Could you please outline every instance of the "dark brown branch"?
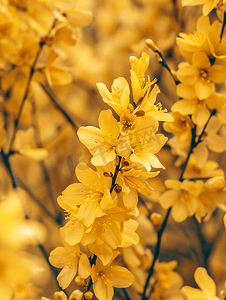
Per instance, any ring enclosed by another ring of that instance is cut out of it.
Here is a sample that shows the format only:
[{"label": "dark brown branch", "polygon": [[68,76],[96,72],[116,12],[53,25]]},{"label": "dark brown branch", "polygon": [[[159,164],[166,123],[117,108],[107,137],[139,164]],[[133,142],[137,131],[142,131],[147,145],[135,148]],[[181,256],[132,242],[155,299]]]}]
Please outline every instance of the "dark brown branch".
[{"label": "dark brown branch", "polygon": [[116,167],[114,175],[112,179],[112,183],[110,191],[110,194],[112,192],[115,186],[115,184],[119,170],[120,170],[120,165],[122,157],[118,156],[119,160],[118,165]]},{"label": "dark brown branch", "polygon": [[161,243],[162,235],[166,227],[167,223],[172,207],[171,206],[168,210],[163,222],[160,229],[159,230],[157,234],[158,234],[158,238],[157,243],[155,248],[154,257],[152,263],[152,264],[149,270],[147,279],[146,280],[142,296],[142,300],[144,300],[148,299],[146,296],[146,291],[148,287],[150,279],[152,276],[153,275],[155,262],[156,262],[158,258],[160,253],[160,249]]},{"label": "dark brown branch", "polygon": [[48,210],[47,209],[43,203],[38,199],[24,182],[19,178],[17,178],[19,185],[20,186],[24,189],[35,203],[39,206],[40,206],[40,207],[45,214],[58,224],[61,225],[61,221],[60,223],[59,220],[55,218],[55,216]]},{"label": "dark brown branch", "polygon": [[64,106],[60,105],[60,101],[55,94],[48,85],[46,85],[40,84],[42,88],[46,93],[49,97],[56,107],[62,114],[66,119],[72,126],[77,133],[78,127],[63,107]]},{"label": "dark brown branch", "polygon": [[222,22],[222,27],[220,35],[220,39],[222,40],[223,35],[226,23],[226,12],[224,12],[223,23]]},{"label": "dark brown branch", "polygon": [[[31,66],[31,67],[27,83],[25,89],[24,95],[22,99],[20,107],[16,118],[14,122],[14,130],[9,146],[9,152],[12,148],[12,146],[15,139],[18,128],[19,120],[20,120],[24,105],[27,98],[29,92],[30,86],[35,70],[35,68],[41,53],[43,48],[45,44],[44,42],[40,42],[40,46],[35,58]],[[48,35],[49,35],[54,27],[55,27],[57,20],[55,19],[48,33]]]}]

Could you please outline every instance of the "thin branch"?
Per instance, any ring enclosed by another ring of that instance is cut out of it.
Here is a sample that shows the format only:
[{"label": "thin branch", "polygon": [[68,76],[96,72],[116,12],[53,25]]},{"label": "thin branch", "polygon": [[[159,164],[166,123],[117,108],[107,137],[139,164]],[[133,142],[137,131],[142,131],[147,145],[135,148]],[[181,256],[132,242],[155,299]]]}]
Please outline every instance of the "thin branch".
[{"label": "thin branch", "polygon": [[159,230],[157,234],[158,234],[158,238],[157,243],[155,248],[154,257],[152,263],[152,264],[149,270],[147,279],[146,280],[142,296],[142,300],[144,300],[148,299],[146,296],[146,291],[148,287],[150,279],[152,276],[154,271],[154,267],[155,263],[158,258],[160,253],[160,249],[161,243],[162,235],[166,227],[167,223],[172,207],[171,206],[168,210],[163,222],[160,229]]},{"label": "thin branch", "polygon": [[62,114],[66,119],[72,126],[77,133],[78,127],[66,111],[60,104],[60,100],[58,98],[48,85],[39,84],[49,97],[56,107]]},{"label": "thin branch", "polygon": [[168,65],[161,52],[152,40],[148,39],[146,41],[147,46],[154,52],[156,53],[156,57],[158,61],[169,73],[173,79],[176,85],[177,85],[181,82],[177,80],[173,74],[173,73]]},{"label": "thin branch", "polygon": [[[2,149],[1,153],[4,162],[7,169],[9,173],[10,174],[14,189],[17,189],[19,186],[17,181],[10,164],[9,161],[9,155],[5,155]],[[43,246],[37,240],[39,249],[40,249],[51,270],[54,275],[55,280],[57,285],[60,290],[62,290],[62,288],[60,287],[56,277],[58,276],[58,272],[57,271],[50,263],[48,259],[48,256]],[[30,219],[26,211],[25,205],[23,205],[24,209],[24,211],[25,219],[29,220]]]},{"label": "thin branch", "polygon": [[180,20],[179,16],[179,12],[178,7],[177,0],[172,0],[173,4],[174,11],[174,15],[177,22],[181,21]]},{"label": "thin branch", "polygon": [[[57,215],[57,219],[61,221],[61,213],[57,204],[55,200],[54,192],[53,191],[49,174],[45,164],[44,161],[41,161],[40,164],[44,177],[44,181],[46,184],[49,197],[51,201],[55,211]],[[32,101],[32,106],[33,122],[33,126],[35,130],[35,139],[36,143],[39,148],[43,148],[43,147],[40,136],[40,132],[39,130],[36,110],[36,106],[35,101]]]},{"label": "thin branch", "polygon": [[1,149],[1,155],[3,159],[3,161],[8,172],[10,176],[12,183],[13,188],[17,188],[18,186],[17,180],[13,172],[9,162],[9,158],[11,154],[11,152],[7,154],[4,153],[3,149]]},{"label": "thin branch", "polygon": [[[142,300],[145,300],[149,298],[147,297],[146,296],[146,291],[148,287],[151,276],[152,277],[154,270],[154,265],[160,254],[160,250],[161,242],[162,235],[166,227],[167,223],[172,207],[171,206],[168,210],[164,220],[159,231],[158,232],[158,236],[157,243],[155,249],[154,256],[151,267],[150,267],[147,279],[144,288],[142,296]],[[186,160],[182,167],[182,171],[180,176],[179,181],[183,182],[183,175],[185,171],[188,162],[191,154],[192,154],[193,150],[199,143],[205,131],[206,127],[209,122],[211,118],[216,112],[214,109],[205,125],[201,134],[197,142],[195,141],[196,137],[196,124],[192,129],[192,135],[190,147]]]},{"label": "thin branch", "polygon": [[116,167],[114,175],[112,179],[112,183],[110,191],[110,194],[112,192],[115,186],[115,184],[119,170],[120,170],[120,165],[122,157],[120,156],[118,156],[119,160],[118,165]]},{"label": "thin branch", "polygon": [[58,224],[61,225],[61,224],[49,210],[47,210],[46,206],[38,199],[24,182],[19,178],[17,178],[19,185],[20,186],[27,192],[30,197],[37,205],[41,207],[42,211],[49,217]]},{"label": "thin branch", "polygon": [[224,12],[223,23],[222,22],[222,27],[220,35],[220,40],[222,40],[223,35],[226,23],[226,12]]},{"label": "thin branch", "polygon": [[[45,44],[45,42],[40,42],[40,47],[32,64],[31,67],[27,83],[25,89],[24,95],[16,118],[14,122],[14,130],[9,146],[9,151],[11,150],[13,143],[15,139],[18,128],[19,120],[20,120],[24,105],[28,95],[30,86],[35,70],[35,68],[41,53],[43,48]],[[48,36],[51,32],[54,27],[55,27],[57,20],[55,19],[47,35]]]},{"label": "thin branch", "polygon": [[212,116],[214,116],[216,113],[216,109],[213,109],[209,117],[209,118],[206,123],[202,131],[202,132],[199,137],[198,142],[197,140],[196,144],[194,148],[200,143],[203,136],[205,132],[205,130]]},{"label": "thin branch", "polygon": [[122,288],[123,294],[124,292],[125,298],[127,300],[131,300],[125,288]]},{"label": "thin branch", "polygon": [[[56,268],[51,265],[48,258],[49,256],[44,248],[41,244],[38,244],[38,246],[43,255],[51,270],[54,275],[55,281],[57,285],[60,290],[63,290],[59,284],[57,280],[57,277],[59,273],[56,269]],[[65,290],[64,291],[64,293],[66,294],[67,298],[68,296]]]},{"label": "thin branch", "polygon": [[195,141],[196,135],[196,124],[192,129],[192,131],[191,129],[192,135],[191,142],[189,151],[187,155],[187,157],[183,165],[182,166],[182,171],[180,176],[179,181],[183,181],[183,175],[185,171],[187,164],[191,154],[192,154],[193,150],[197,145]]}]

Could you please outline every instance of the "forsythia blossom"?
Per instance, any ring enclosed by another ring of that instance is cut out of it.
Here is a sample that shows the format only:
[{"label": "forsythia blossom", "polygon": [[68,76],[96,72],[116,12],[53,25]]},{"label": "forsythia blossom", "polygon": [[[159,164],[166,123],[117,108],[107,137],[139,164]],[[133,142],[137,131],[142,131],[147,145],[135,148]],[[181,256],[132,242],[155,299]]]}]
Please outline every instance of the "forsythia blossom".
[{"label": "forsythia blossom", "polygon": [[[58,247],[51,252],[50,257],[51,264],[62,269],[57,278],[61,287],[64,289],[68,287],[77,272],[80,279],[85,279],[91,276],[94,293],[99,300],[111,300],[114,294],[113,287],[121,288],[130,286],[133,282],[134,278],[131,272],[118,264],[116,257],[118,256],[120,248],[127,248],[139,243],[139,235],[135,232],[138,226],[138,222],[132,218],[138,215],[138,192],[148,196],[154,191],[146,180],[153,177],[157,176],[159,172],[148,172],[153,168],[164,168],[156,156],[165,143],[167,139],[163,134],[158,134],[159,121],[173,121],[173,117],[162,109],[161,104],[155,105],[156,96],[160,92],[157,84],[151,90],[151,86],[156,80],[151,82],[149,76],[147,82],[144,75],[149,63],[149,56],[144,52],[140,59],[131,56],[131,72],[132,92],[130,92],[129,85],[125,79],[121,77],[113,81],[111,94],[103,83],[98,83],[98,88],[104,102],[110,105],[121,118],[117,121],[110,110],[105,110],[100,113],[99,120],[99,128],[91,126],[81,127],[78,131],[78,136],[81,142],[88,148],[92,155],[91,163],[95,166],[95,171],[82,162],[76,167],[76,175],[79,182],[69,185],[58,198],[58,203],[65,211],[68,222],[61,230],[64,247]],[[87,299],[93,296],[91,291],[87,291],[83,296]],[[130,94],[134,99],[130,104]]]}]

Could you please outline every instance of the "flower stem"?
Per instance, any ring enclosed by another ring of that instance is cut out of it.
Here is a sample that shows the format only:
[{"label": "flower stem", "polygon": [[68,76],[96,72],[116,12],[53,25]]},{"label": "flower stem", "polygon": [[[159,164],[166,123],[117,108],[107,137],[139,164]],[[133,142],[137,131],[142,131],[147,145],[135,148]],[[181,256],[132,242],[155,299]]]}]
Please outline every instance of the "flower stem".
[{"label": "flower stem", "polygon": [[118,156],[119,160],[118,165],[116,167],[114,175],[112,179],[112,183],[110,191],[110,193],[113,191],[115,184],[116,179],[119,171],[120,169],[120,165],[122,157],[120,156]]},{"label": "flower stem", "polygon": [[226,12],[224,12],[224,14],[222,26],[220,37],[221,41],[223,36],[223,35],[226,23]]},{"label": "flower stem", "polygon": [[172,207],[171,206],[168,210],[163,222],[160,229],[159,230],[157,234],[158,234],[158,238],[157,243],[155,248],[154,257],[152,263],[152,264],[149,270],[148,277],[147,277],[143,292],[142,296],[142,300],[144,300],[148,299],[146,296],[146,291],[148,287],[150,279],[152,276],[154,271],[154,267],[155,263],[158,258],[160,253],[160,249],[161,243],[162,235],[166,227],[167,223]]},{"label": "flower stem", "polygon": [[49,97],[56,107],[62,114],[71,125],[72,125],[73,128],[77,133],[78,127],[66,111],[59,103],[59,101],[57,97],[53,91],[52,91],[50,87],[46,85],[40,84],[42,88],[46,93]]}]

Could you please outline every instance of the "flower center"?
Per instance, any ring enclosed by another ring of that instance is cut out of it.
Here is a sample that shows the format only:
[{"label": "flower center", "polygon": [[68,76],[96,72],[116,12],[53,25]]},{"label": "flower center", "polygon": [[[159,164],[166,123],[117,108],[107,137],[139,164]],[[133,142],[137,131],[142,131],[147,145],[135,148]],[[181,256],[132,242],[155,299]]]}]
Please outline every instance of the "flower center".
[{"label": "flower center", "polygon": [[209,78],[208,69],[201,69],[200,72],[200,76],[203,77],[201,78],[205,80],[209,80]]},{"label": "flower center", "polygon": [[112,92],[113,96],[119,99],[121,99],[122,94],[123,90],[124,89],[121,89],[117,86],[113,86],[112,88]]}]

